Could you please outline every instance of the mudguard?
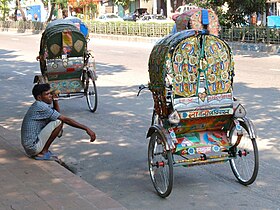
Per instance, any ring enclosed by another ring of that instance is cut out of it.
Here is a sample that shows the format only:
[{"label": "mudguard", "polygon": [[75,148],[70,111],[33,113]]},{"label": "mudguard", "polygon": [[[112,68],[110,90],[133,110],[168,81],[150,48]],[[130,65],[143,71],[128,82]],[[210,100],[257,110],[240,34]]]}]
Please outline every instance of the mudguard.
[{"label": "mudguard", "polygon": [[245,116],[245,117],[240,118],[236,118],[236,119],[241,121],[244,122],[248,129],[249,134],[250,138],[252,138],[256,139],[257,137],[257,136],[254,124],[253,123],[250,119]]},{"label": "mudguard", "polygon": [[164,142],[165,142],[166,148],[168,151],[171,150],[175,149],[176,148],[168,131],[161,126],[159,125],[154,125],[150,127],[147,133],[146,139],[147,138],[151,137],[151,136],[154,132],[158,132],[162,137]]}]

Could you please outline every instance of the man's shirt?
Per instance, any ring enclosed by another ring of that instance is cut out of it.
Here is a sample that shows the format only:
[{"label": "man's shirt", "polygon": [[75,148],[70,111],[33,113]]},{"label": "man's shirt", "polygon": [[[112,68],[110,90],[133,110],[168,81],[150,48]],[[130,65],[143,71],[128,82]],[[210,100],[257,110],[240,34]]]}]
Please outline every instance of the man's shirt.
[{"label": "man's shirt", "polygon": [[38,141],[38,136],[41,131],[50,121],[54,121],[57,120],[60,115],[60,113],[58,112],[49,105],[47,103],[40,101],[35,101],[28,110],[23,120],[21,128],[21,142],[28,156],[34,156],[36,151],[36,146],[35,146]]}]

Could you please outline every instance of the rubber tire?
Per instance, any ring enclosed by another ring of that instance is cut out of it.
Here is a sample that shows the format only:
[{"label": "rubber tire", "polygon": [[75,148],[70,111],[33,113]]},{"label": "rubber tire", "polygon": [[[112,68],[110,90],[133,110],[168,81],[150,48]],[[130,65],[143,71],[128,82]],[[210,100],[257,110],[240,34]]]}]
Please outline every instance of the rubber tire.
[{"label": "rubber tire", "polygon": [[[97,108],[98,99],[97,94],[97,90],[96,86],[95,81],[91,78],[87,76],[88,78],[85,79],[85,88],[84,90],[88,106],[88,108],[89,108],[91,112],[95,112]],[[92,92],[95,94],[93,95],[89,94],[90,89],[89,91],[90,84],[92,84]]]},{"label": "rubber tire", "polygon": [[[239,183],[246,186],[252,184],[256,179],[258,173],[259,165],[259,158],[257,145],[256,140],[255,138],[251,138],[251,142],[253,147],[253,151],[252,152],[254,156],[254,161],[252,175],[248,179],[241,177],[240,172],[235,166],[236,166],[235,161],[237,159],[232,159],[228,162],[230,162],[230,165],[235,177],[236,177]],[[243,131],[246,131],[247,133],[246,135],[249,137],[248,127],[247,126],[244,122],[240,121],[239,120],[240,126],[244,128]],[[231,129],[230,134],[230,138],[232,138],[233,133],[235,129],[235,126]],[[242,138],[240,143],[241,145],[242,143]],[[238,151],[238,147],[237,145],[237,149]]]},{"label": "rubber tire", "polygon": [[158,132],[154,132],[151,136],[149,143],[148,150],[148,164],[150,175],[153,185],[156,190],[158,195],[163,198],[169,196],[172,190],[173,184],[173,166],[172,155],[171,151],[167,151],[164,144],[163,143],[164,153],[163,155],[166,156],[162,158],[164,158],[166,163],[164,166],[159,166],[162,167],[168,167],[168,171],[167,178],[169,180],[165,180],[164,178],[165,183],[166,181],[168,182],[168,186],[167,184],[166,189],[160,189],[162,188],[158,185],[158,181],[155,175],[154,176],[154,172],[153,168],[158,166],[153,166],[152,164],[152,160],[154,156],[153,152],[154,150],[156,139],[161,138],[162,138]]}]

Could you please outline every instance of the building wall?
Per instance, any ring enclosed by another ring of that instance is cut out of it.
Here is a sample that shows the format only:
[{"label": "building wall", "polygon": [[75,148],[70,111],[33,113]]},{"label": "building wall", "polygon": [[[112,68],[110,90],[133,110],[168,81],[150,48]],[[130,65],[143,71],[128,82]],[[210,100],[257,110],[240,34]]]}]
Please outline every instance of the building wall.
[{"label": "building wall", "polygon": [[153,6],[153,1],[151,0],[149,1],[145,0],[141,0],[140,3],[140,7],[138,8],[147,8],[147,12],[150,14],[154,13],[152,12]]}]

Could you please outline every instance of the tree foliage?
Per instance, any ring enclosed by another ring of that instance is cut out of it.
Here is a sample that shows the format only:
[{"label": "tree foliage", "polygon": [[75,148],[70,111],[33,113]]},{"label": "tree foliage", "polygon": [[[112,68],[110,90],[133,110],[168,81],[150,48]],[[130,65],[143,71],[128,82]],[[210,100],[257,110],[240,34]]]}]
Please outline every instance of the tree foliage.
[{"label": "tree foliage", "polygon": [[0,13],[2,14],[2,18],[0,19],[5,20],[9,13],[9,2],[12,0],[0,0]]},{"label": "tree foliage", "polygon": [[[258,14],[263,14],[265,11],[266,0],[201,0],[194,0],[195,4],[203,8],[212,8],[217,14],[219,18],[220,24],[228,26],[233,25],[238,25],[245,24],[247,20],[245,19],[255,13]],[[225,4],[226,6],[227,4],[227,9],[226,13],[223,9]]]},{"label": "tree foliage", "polygon": [[128,9],[128,8],[130,4],[130,0],[113,0],[113,2],[117,5],[122,6],[125,10]]},{"label": "tree foliage", "polygon": [[[68,9],[68,0],[51,0],[51,8],[49,13],[49,17],[47,18],[47,22],[50,22],[51,21],[54,14],[55,8],[56,6],[60,8],[61,9]],[[44,4],[46,4],[48,0],[44,0]]]}]

